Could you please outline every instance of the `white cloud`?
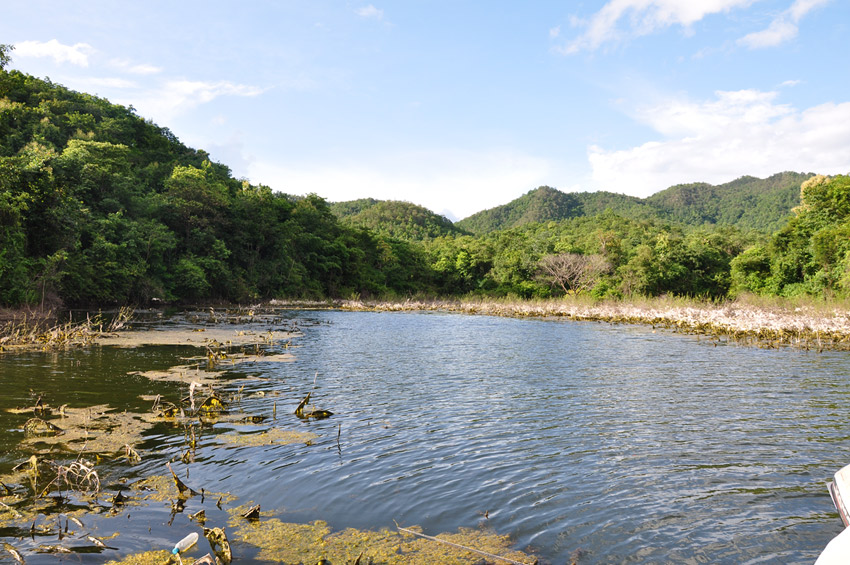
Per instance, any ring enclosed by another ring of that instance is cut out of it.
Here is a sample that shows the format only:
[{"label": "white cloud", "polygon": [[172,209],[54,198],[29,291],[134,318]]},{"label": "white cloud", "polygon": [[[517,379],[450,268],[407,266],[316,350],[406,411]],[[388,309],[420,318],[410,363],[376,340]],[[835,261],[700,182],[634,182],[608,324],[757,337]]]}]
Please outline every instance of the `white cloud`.
[{"label": "white cloud", "polygon": [[588,149],[593,179],[597,188],[644,197],[677,183],[703,181],[714,183],[726,182],[746,174],[764,176],[787,170],[828,174],[847,173],[850,169],[850,130],[843,126],[850,121],[850,103],[826,103],[801,111],[787,105],[775,103],[776,93],[747,90],[735,92],[717,92],[715,99],[696,103],[675,101],[645,109],[638,116],[639,120],[650,125],[667,138],[624,150],[608,151],[595,145]]},{"label": "white cloud", "polygon": [[383,10],[377,8],[371,4],[356,10],[356,13],[360,16],[366,18],[372,18],[380,20],[383,19]]},{"label": "white cloud", "polygon": [[48,57],[53,59],[57,63],[63,63],[67,62],[78,66],[87,67],[89,63],[89,56],[97,52],[91,45],[84,43],[77,43],[71,46],[59,43],[55,38],[47,42],[31,41],[24,41],[15,44],[14,56],[33,57]]},{"label": "white cloud", "polygon": [[352,162],[329,166],[327,162],[315,163],[285,163],[257,160],[251,163],[248,175],[252,182],[265,184],[276,190],[292,194],[305,194],[313,192],[331,201],[343,201],[367,197],[410,201],[456,219],[462,218],[484,209],[503,204],[542,184],[551,184],[553,165],[544,159],[508,151],[496,151],[489,153],[458,150],[413,152],[388,156],[382,163]]},{"label": "white cloud", "polygon": [[773,47],[781,44],[796,37],[798,33],[800,20],[813,9],[830,1],[831,0],[795,0],[791,7],[775,18],[767,28],[761,31],[751,33],[739,39],[738,44],[754,49],[760,48]]},{"label": "white cloud", "polygon": [[142,75],[150,75],[162,72],[162,68],[147,64],[132,64],[130,61],[121,59],[113,59],[110,63],[112,67],[131,74]]},{"label": "white cloud", "polygon": [[208,82],[202,81],[176,80],[165,81],[158,89],[138,94],[131,102],[143,116],[152,118],[156,121],[169,120],[175,116],[201,104],[208,103],[219,97],[224,96],[255,97],[263,93],[264,89],[258,87],[231,83],[227,81]]},{"label": "white cloud", "polygon": [[[585,20],[575,18],[571,19],[573,26],[587,28],[582,34],[559,49],[563,54],[573,54],[583,50],[594,50],[606,43],[615,42],[634,37],[647,35],[661,29],[676,25],[687,28],[708,15],[729,11],[734,8],[747,6],[755,0],[611,0],[589,19]],[[621,29],[618,22],[628,18],[626,29]]]},{"label": "white cloud", "polygon": [[86,79],[78,79],[81,81],[94,87],[101,87],[121,89],[137,88],[139,86],[136,82],[120,78],[90,78]]}]

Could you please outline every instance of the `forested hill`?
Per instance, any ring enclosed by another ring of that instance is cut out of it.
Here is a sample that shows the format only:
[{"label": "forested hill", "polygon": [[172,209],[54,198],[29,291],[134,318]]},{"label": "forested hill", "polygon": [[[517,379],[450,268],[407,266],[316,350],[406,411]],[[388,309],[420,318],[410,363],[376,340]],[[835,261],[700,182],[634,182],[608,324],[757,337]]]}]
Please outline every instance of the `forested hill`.
[{"label": "forested hill", "polygon": [[715,185],[699,183],[676,185],[653,195],[645,200],[661,217],[691,225],[711,224],[724,225],[734,225],[746,229],[755,229],[766,232],[774,232],[786,224],[793,208],[800,204],[800,184],[815,175],[790,172],[783,172],[764,179],[746,176],[725,184]]},{"label": "forested hill", "polygon": [[507,204],[479,212],[457,222],[455,226],[473,233],[480,234],[521,226],[526,224],[562,220],[585,216],[592,216],[603,212],[607,209],[622,215],[635,218],[652,216],[653,210],[638,198],[609,192],[582,193],[565,193],[547,186],[543,186],[529,192]]},{"label": "forested hill", "polygon": [[482,234],[536,222],[557,221],[584,216],[593,216],[609,209],[617,214],[635,219],[657,217],[694,226],[706,224],[729,225],[766,232],[772,232],[784,225],[794,207],[800,203],[800,184],[814,174],[783,172],[764,179],[745,177],[720,185],[701,183],[676,185],[644,199],[606,192],[584,193],[564,193],[548,186],[540,187],[507,204],[479,212],[456,223],[458,227],[473,233]]},{"label": "forested hill", "polygon": [[421,256],[404,243],[342,225],[319,196],[295,197],[233,178],[227,167],[210,161],[206,152],[186,147],[169,131],[137,116],[134,110],[13,70],[5,70],[9,46],[0,45],[0,178],[0,305],[103,305],[165,301],[252,300],[275,297],[317,297],[410,292],[428,283]]},{"label": "forested hill", "polygon": [[370,198],[351,201],[330,203],[331,211],[345,223],[352,226],[365,228],[381,235],[407,240],[423,240],[448,235],[456,235],[466,233],[457,227],[447,218],[418,205],[407,202],[391,200],[381,201]]}]

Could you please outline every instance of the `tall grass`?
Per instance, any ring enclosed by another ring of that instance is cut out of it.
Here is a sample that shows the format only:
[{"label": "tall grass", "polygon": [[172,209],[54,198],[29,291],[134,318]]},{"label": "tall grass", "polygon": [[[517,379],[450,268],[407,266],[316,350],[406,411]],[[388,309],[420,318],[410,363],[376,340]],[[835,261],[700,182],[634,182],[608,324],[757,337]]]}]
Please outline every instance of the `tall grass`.
[{"label": "tall grass", "polygon": [[101,335],[119,330],[132,318],[133,309],[123,306],[111,319],[107,320],[102,313],[87,315],[84,321],[76,321],[58,322],[56,317],[51,314],[25,312],[19,315],[15,314],[0,327],[0,352],[11,349],[32,348],[48,349],[90,345]]}]

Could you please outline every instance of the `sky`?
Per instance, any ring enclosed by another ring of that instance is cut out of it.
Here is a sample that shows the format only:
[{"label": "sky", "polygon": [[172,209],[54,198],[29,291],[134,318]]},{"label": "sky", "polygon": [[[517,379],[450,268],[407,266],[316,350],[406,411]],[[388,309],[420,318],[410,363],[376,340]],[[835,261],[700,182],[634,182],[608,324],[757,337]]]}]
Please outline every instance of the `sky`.
[{"label": "sky", "polygon": [[846,0],[611,0],[607,1],[321,0],[166,1],[29,0],[6,4],[0,24],[0,43],[16,45],[9,67],[134,108],[139,115],[171,130],[181,141],[231,168],[233,176],[295,195],[315,193],[333,202],[367,197],[410,201],[456,220],[512,200],[543,184],[566,192],[603,190],[644,197],[679,183],[726,183],[747,174],[763,178],[782,171],[846,174],[850,171],[850,3]]}]

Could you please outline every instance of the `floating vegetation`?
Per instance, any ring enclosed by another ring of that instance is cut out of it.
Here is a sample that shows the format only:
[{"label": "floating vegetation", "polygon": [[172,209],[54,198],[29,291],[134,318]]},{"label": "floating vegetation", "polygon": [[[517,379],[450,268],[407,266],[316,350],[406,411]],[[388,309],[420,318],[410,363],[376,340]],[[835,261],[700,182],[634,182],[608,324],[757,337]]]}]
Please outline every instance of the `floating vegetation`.
[{"label": "floating vegetation", "polygon": [[[58,427],[50,422],[44,422],[48,427],[40,423],[33,424],[37,429],[52,430],[48,433],[28,433],[22,444],[32,449],[37,453],[51,453],[57,448],[76,453],[83,451],[102,455],[119,457],[125,456],[129,459],[140,456],[132,446],[140,442],[144,431],[148,430],[152,424],[143,420],[141,415],[125,412],[117,412],[108,405],[97,405],[84,408],[63,407],[62,416],[54,421],[61,423],[61,434],[55,431]],[[26,423],[25,427],[38,418],[33,418]]]},{"label": "floating vegetation", "polygon": [[[262,425],[270,416],[278,420],[276,397],[291,407],[283,392],[263,383],[262,390],[250,390],[250,381],[263,381],[263,376],[229,376],[226,370],[239,364],[293,361],[289,343],[277,343],[279,354],[264,351],[292,333],[236,331],[217,326],[238,319],[228,313],[211,309],[201,322],[214,327],[138,331],[98,333],[97,343],[129,347],[146,344],[193,345],[198,354],[167,370],[133,372],[154,381],[184,382],[183,397],[153,394],[143,397],[153,405],[147,413],[124,412],[105,403],[86,407],[50,407],[34,392],[28,406],[9,410],[23,431],[16,454],[18,464],[11,473],[0,476],[0,526],[13,546],[5,543],[1,560],[21,562],[37,554],[100,554],[99,562],[122,550],[97,531],[106,524],[126,523],[141,512],[170,513],[169,525],[189,522],[193,528],[202,528],[211,552],[196,559],[162,550],[128,555],[109,564],[229,564],[233,558],[231,542],[237,551],[248,549],[260,560],[311,564],[482,563],[480,551],[488,554],[487,563],[515,557],[521,563],[533,562],[522,553],[511,551],[508,537],[473,529],[426,539],[392,530],[368,531],[349,529],[334,533],[322,520],[308,524],[285,523],[253,502],[236,507],[237,495],[207,491],[202,481],[210,480],[206,469],[189,477],[202,436],[206,450],[222,452],[222,444],[257,448],[298,444],[310,445],[320,436],[316,433],[290,430]],[[312,394],[306,394],[294,412],[283,417],[292,422],[330,417],[333,412],[310,405]],[[169,473],[138,477],[153,465],[165,465]],[[157,434],[145,434],[154,427],[171,438],[157,446]],[[227,379],[229,388],[240,379],[247,381],[236,391],[218,384]],[[122,532],[129,537],[142,521],[137,519]],[[255,312],[245,311],[239,320],[256,320]],[[230,517],[227,524],[216,523],[225,512]],[[132,468],[144,458],[148,465]],[[340,426],[335,431],[339,447]]]},{"label": "floating vegetation", "polygon": [[310,432],[286,430],[274,428],[265,431],[256,433],[226,433],[217,437],[230,444],[248,446],[287,445],[300,443],[309,445],[320,436]]},{"label": "floating vegetation", "polygon": [[106,565],[163,565],[172,563],[172,554],[168,551],[164,550],[159,550],[155,551],[151,551],[130,555],[120,560],[112,560],[107,562]]},{"label": "floating vegetation", "polygon": [[[132,484],[131,487],[135,492],[139,493],[141,499],[158,502],[162,502],[185,498],[178,489],[174,476],[158,475],[151,475]],[[229,504],[237,500],[236,496],[230,493],[225,493],[205,491],[204,496],[220,500],[220,504]],[[184,488],[189,488],[184,484]]]},{"label": "floating vegetation", "polygon": [[221,398],[217,395],[213,394],[203,401],[198,409],[199,413],[206,415],[217,414],[223,411],[225,407],[225,405]]},{"label": "floating vegetation", "polygon": [[119,334],[101,335],[97,337],[97,344],[129,348],[147,345],[185,345],[214,350],[222,345],[233,347],[241,347],[258,345],[268,345],[294,337],[294,333],[277,331],[260,333],[249,331],[234,331],[233,329],[212,327],[203,329],[199,332],[197,328],[177,328],[134,330],[123,332]]},{"label": "floating vegetation", "polygon": [[[204,386],[217,384],[222,374],[221,363],[210,366],[206,358],[198,358],[198,363],[190,365],[179,365],[163,370],[135,371],[127,374],[141,376],[153,381],[174,382],[189,384],[196,382]],[[288,353],[268,355],[258,355],[237,353],[229,357],[226,362],[226,366],[235,366],[240,364],[258,362],[291,362],[295,360],[294,355]]]},{"label": "floating vegetation", "polygon": [[260,549],[256,559],[288,563],[348,563],[377,563],[389,565],[407,565],[433,563],[465,565],[482,563],[482,552],[489,556],[487,563],[521,563],[530,565],[537,562],[534,557],[511,549],[510,538],[485,529],[461,529],[455,534],[444,534],[428,539],[414,535],[417,530],[409,529],[410,533],[387,530],[367,531],[350,528],[333,534],[326,522],[318,521],[307,524],[287,523],[275,518],[259,521],[251,521],[239,518],[237,512],[232,512],[230,525],[234,530],[234,538]]},{"label": "floating vegetation", "polygon": [[54,484],[58,486],[61,492],[63,486],[71,490],[79,492],[89,492],[96,493],[100,491],[100,479],[93,463],[83,459],[79,459],[67,465],[56,465],[56,477],[44,487],[43,494],[48,493]]},{"label": "floating vegetation", "polygon": [[38,417],[33,417],[26,421],[23,427],[24,432],[26,436],[35,436],[56,435],[60,434],[64,431],[57,426]]}]

